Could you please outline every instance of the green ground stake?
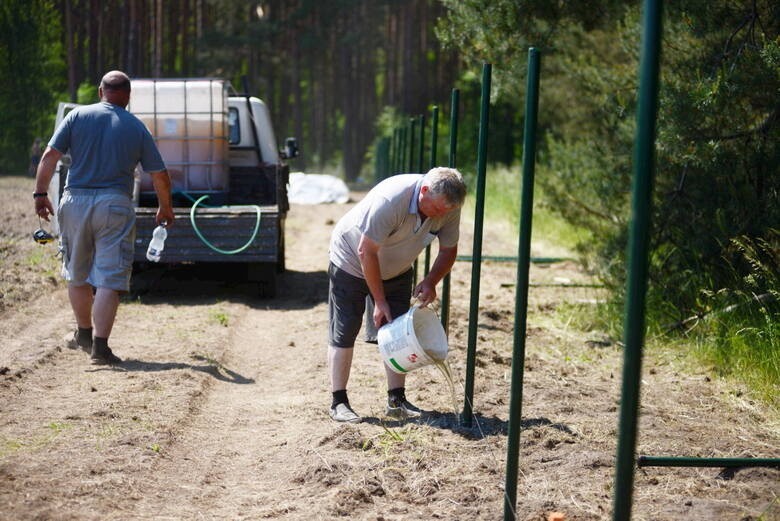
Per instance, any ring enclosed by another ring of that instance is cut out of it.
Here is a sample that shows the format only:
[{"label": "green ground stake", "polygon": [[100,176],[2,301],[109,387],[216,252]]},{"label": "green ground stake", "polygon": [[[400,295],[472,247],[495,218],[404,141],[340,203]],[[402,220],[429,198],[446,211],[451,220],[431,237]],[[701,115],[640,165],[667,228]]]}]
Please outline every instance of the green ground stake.
[{"label": "green ground stake", "polygon": [[613,521],[629,521],[631,516],[634,473],[634,458],[636,442],[642,355],[645,325],[645,300],[647,285],[648,257],[648,238],[650,226],[650,209],[654,170],[654,152],[658,91],[659,61],[661,33],[661,1],[645,0],[643,11],[643,31],[640,70],[639,100],[637,118],[637,131],[634,149],[634,176],[632,190],[632,224],[629,241],[629,272],[625,313],[624,356],[616,469],[613,497],[614,502]]},{"label": "green ground stake", "polygon": [[391,175],[395,175],[398,171],[399,145],[399,128],[394,128],[393,130],[391,146]]},{"label": "green ground stake", "polygon": [[374,175],[376,184],[377,183],[388,177],[390,168],[389,166],[390,160],[390,138],[386,137],[381,137],[377,142],[375,149],[375,171]]},{"label": "green ground stake", "polygon": [[[438,134],[437,130],[438,122],[438,106],[432,106],[431,133],[431,147],[429,169],[436,167],[436,156],[437,138]],[[424,272],[426,277],[430,270],[431,250],[430,244],[425,249],[425,265]]]},{"label": "green ground stake", "polygon": [[[450,127],[448,167],[456,168],[457,137],[458,127],[459,89],[452,89],[451,96]],[[443,281],[441,307],[441,321],[446,334],[448,335],[449,331],[449,312],[450,300],[451,276],[448,272]]]},{"label": "green ground stake", "polygon": [[[413,172],[414,167],[415,143],[416,145],[415,136],[415,128],[417,124],[417,118],[410,118],[409,127],[410,127],[409,150],[407,173]],[[413,288],[417,286],[419,271],[418,261],[416,257],[413,264]]]},{"label": "green ground stake", "polygon": [[431,125],[431,144],[430,157],[429,168],[433,168],[437,166],[437,150],[438,128],[438,117],[439,111],[438,106],[434,105],[432,108]]},{"label": "green ground stake", "polygon": [[425,115],[421,115],[418,117],[419,131],[418,154],[418,165],[417,171],[420,173],[426,173],[423,171],[424,155],[424,141],[425,119]]},{"label": "green ground stake", "polygon": [[489,128],[490,91],[491,75],[491,64],[485,63],[483,67],[478,148],[475,222],[472,255],[473,255],[469,320],[464,407],[461,420],[464,426],[470,427],[472,423],[472,409],[477,333],[481,263],[482,237],[484,207],[487,149],[487,139]]},{"label": "green ground stake", "polygon": [[[424,141],[425,119],[425,115],[421,115],[418,117],[419,125],[419,133],[418,156],[417,172],[421,173],[425,173],[423,164],[424,162]],[[429,258],[430,252],[429,248],[426,248],[426,252],[423,277],[428,275],[429,268]],[[415,270],[417,270],[417,261],[415,261]]]},{"label": "green ground stake", "polygon": [[508,435],[507,442],[507,452],[504,513],[504,521],[515,520],[515,515],[522,409],[522,397],[523,387],[528,298],[534,181],[539,78],[539,52],[533,47],[528,50],[528,70],[524,130],[523,161],[523,170],[520,201],[520,216],[514,334]]},{"label": "green ground stake", "polygon": [[417,120],[414,118],[410,118],[409,123],[408,148],[409,153],[408,154],[406,168],[406,172],[413,172],[414,166],[414,161],[416,138],[416,130]]},{"label": "green ground stake", "polygon": [[780,468],[780,459],[776,458],[709,458],[687,457],[656,457],[643,455],[638,457],[637,462],[638,467],[647,467],[651,466],[668,467],[715,467],[722,468],[745,467],[767,467]]},{"label": "green ground stake", "polygon": [[408,125],[403,125],[400,130],[400,152],[398,173],[404,172],[406,169],[406,162],[408,142],[407,143],[408,131]]}]

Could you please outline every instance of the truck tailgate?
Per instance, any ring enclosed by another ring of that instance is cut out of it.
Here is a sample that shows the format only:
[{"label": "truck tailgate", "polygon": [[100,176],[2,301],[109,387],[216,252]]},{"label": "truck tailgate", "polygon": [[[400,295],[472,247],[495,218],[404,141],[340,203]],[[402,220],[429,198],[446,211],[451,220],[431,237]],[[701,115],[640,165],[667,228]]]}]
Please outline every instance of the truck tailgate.
[{"label": "truck tailgate", "polygon": [[[210,208],[206,207],[198,207],[195,214],[195,223],[200,233],[214,248],[208,246],[197,234],[192,225],[189,207],[174,208],[175,222],[169,230],[162,257],[161,263],[220,262],[253,263],[271,263],[284,265],[284,216],[276,205],[261,206],[260,221],[256,236],[248,247],[235,254],[225,254],[214,250],[232,251],[242,248],[251,238],[257,222],[257,213],[253,207],[245,206],[237,206]],[[138,207],[136,211],[136,232],[134,262],[146,262],[145,254],[155,225],[156,208]]]}]

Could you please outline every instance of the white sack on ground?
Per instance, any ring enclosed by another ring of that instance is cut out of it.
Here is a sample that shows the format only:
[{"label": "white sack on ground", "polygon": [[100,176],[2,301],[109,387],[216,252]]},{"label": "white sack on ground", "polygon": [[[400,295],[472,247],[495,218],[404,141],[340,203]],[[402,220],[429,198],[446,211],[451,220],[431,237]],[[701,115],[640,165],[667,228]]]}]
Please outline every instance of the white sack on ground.
[{"label": "white sack on ground", "polygon": [[299,204],[344,203],[349,202],[349,190],[344,181],[334,176],[327,175],[307,174],[300,172],[292,172],[289,177],[289,184],[288,197],[290,203]]}]

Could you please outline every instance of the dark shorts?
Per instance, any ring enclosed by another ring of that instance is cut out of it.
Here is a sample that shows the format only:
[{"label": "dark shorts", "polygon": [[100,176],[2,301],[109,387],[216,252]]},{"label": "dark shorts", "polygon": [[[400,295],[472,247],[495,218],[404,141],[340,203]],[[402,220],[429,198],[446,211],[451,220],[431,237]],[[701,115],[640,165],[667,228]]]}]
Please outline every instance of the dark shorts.
[{"label": "dark shorts", "polygon": [[[328,270],[329,280],[329,346],[344,348],[353,348],[365,314],[366,332],[366,342],[376,343],[376,329],[373,323],[373,300],[365,280],[354,276],[338,268],[331,263]],[[393,319],[409,311],[413,279],[413,270],[411,269],[396,277],[383,281],[384,290]]]}]

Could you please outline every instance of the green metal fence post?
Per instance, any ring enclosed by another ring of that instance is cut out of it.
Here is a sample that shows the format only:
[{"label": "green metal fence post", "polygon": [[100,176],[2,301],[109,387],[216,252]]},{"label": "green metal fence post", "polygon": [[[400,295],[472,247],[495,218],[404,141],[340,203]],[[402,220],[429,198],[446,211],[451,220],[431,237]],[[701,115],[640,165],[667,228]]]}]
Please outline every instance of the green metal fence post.
[{"label": "green metal fence post", "polygon": [[408,148],[407,164],[405,165],[407,173],[413,172],[414,166],[415,149],[416,139],[416,128],[417,122],[416,118],[410,118],[409,123]]},{"label": "green metal fence post", "polygon": [[510,403],[508,432],[504,512],[504,521],[515,521],[517,482],[519,462],[519,445],[521,428],[524,369],[529,279],[529,275],[535,164],[537,113],[538,109],[539,68],[539,53],[533,46],[528,53],[528,70],[524,130],[523,161],[523,170],[520,201],[520,215],[515,312]]},{"label": "green metal fence post", "polygon": [[661,31],[661,0],[645,0],[643,10],[643,27],[637,119],[637,132],[634,147],[634,176],[632,186],[632,224],[629,238],[627,296],[625,308],[624,357],[615,483],[613,521],[630,521],[633,490],[634,468],[641,373],[642,351],[645,331],[645,300],[647,285],[648,257],[648,241],[654,170],[654,154],[658,90],[659,62]]},{"label": "green metal fence post", "polygon": [[393,129],[391,145],[391,176],[398,172],[399,144],[399,136],[398,138],[399,131],[397,127]]},{"label": "green metal fence post", "polygon": [[408,145],[408,134],[409,132],[408,125],[403,125],[400,130],[400,144],[401,148],[399,168],[398,169],[398,173],[406,172],[406,161]]},{"label": "green metal fence post", "polygon": [[487,139],[489,128],[490,91],[491,75],[491,64],[485,62],[483,66],[479,133],[478,146],[475,222],[472,254],[474,259],[472,263],[472,271],[466,370],[464,407],[461,420],[464,426],[470,427],[472,423],[474,376],[476,351],[481,263],[482,237],[486,173],[487,149]]},{"label": "green metal fence post", "polygon": [[430,156],[429,169],[433,168],[437,166],[437,151],[438,129],[438,124],[439,108],[435,104],[432,108],[431,123],[431,145]]},{"label": "green metal fence post", "polygon": [[[415,142],[415,128],[417,124],[417,118],[410,118],[409,123],[410,131],[408,164],[406,172],[410,173],[414,171]],[[417,286],[419,271],[418,260],[416,257],[413,264],[413,288]]]},{"label": "green metal fence post", "polygon": [[377,183],[388,177],[389,172],[390,150],[390,138],[386,137],[381,137],[378,141],[375,147],[375,153],[374,174],[375,182]]},{"label": "green metal fence post", "polygon": [[[429,166],[429,170],[435,167],[437,139],[438,111],[438,106],[432,106],[431,131],[431,146]],[[426,277],[430,270],[431,254],[431,246],[429,245],[425,247],[424,264],[424,273]]]},{"label": "green metal fence post", "polygon": [[[459,89],[452,89],[451,94],[450,127],[449,143],[448,166],[452,168],[456,167],[458,122],[459,102]],[[451,276],[449,273],[444,277],[442,289],[441,312],[441,321],[446,334],[449,335],[449,314],[450,302],[451,280]]]},{"label": "green metal fence post", "polygon": [[423,171],[424,167],[424,152],[425,146],[424,141],[425,119],[425,115],[421,115],[418,117],[419,131],[418,156],[417,169],[418,173],[426,173]]}]

